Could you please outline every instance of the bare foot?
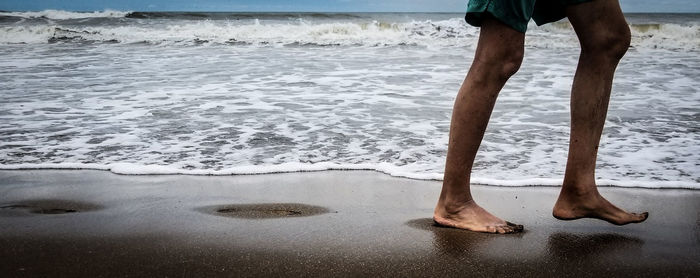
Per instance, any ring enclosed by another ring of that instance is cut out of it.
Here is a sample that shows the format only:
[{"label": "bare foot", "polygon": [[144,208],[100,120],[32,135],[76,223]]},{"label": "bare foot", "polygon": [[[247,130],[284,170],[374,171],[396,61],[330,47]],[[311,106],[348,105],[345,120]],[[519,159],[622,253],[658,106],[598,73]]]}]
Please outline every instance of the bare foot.
[{"label": "bare foot", "polygon": [[631,223],[639,223],[645,221],[648,216],[648,212],[641,213],[629,213],[615,206],[605,199],[596,191],[584,194],[571,193],[567,191],[562,191],[553,209],[553,216],[558,219],[563,220],[573,220],[583,218],[594,218],[603,220],[616,225],[625,225]]},{"label": "bare foot", "polygon": [[487,211],[479,206],[473,200],[460,205],[445,205],[443,201],[439,201],[434,213],[433,219],[438,225],[474,231],[479,232],[504,234],[515,233],[523,231],[523,226],[507,222],[491,214]]}]

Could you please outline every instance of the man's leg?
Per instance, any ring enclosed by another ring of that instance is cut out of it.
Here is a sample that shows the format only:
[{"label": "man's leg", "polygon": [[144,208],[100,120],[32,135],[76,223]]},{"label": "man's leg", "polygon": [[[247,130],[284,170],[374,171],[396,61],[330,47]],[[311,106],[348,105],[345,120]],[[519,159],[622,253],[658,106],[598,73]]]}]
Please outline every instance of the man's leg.
[{"label": "man's leg", "polygon": [[479,40],[473,63],[461,87],[454,105],[451,123],[447,159],[442,191],[434,213],[434,220],[441,225],[482,232],[497,233],[510,233],[522,230],[522,226],[509,223],[491,214],[476,204],[472,198],[470,191],[470,172],[497,97],[508,78],[517,71],[522,60],[524,48],[524,34],[517,31],[488,16],[482,22]]},{"label": "man's leg", "polygon": [[569,152],[564,181],[560,195],[553,209],[553,216],[559,219],[569,220],[587,217],[601,219],[617,225],[642,222],[647,218],[648,213],[628,213],[610,203],[599,194],[595,182],[595,166],[598,147],[606,116],[614,72],[618,63],[629,46],[630,32],[617,0],[594,0],[594,1],[567,7],[567,15],[577,34],[582,49],[572,88],[571,103],[571,128]]}]

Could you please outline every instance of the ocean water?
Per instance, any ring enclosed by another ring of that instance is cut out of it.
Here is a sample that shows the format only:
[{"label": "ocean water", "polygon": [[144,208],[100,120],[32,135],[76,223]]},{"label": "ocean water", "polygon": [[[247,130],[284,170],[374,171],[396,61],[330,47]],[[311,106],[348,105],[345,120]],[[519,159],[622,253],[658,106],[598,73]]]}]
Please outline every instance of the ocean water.
[{"label": "ocean water", "polygon": [[[458,89],[471,62],[479,30],[464,23],[461,14],[429,14],[209,13],[147,13],[112,11],[88,13],[45,11],[41,12],[0,12],[0,169],[82,168],[107,170],[123,174],[201,174],[218,175],[347,169],[372,169],[403,178],[442,179],[452,105]],[[617,70],[606,126],[599,150],[597,177],[599,185],[658,188],[700,188],[700,14],[632,14],[627,16],[633,35],[632,46]],[[538,27],[531,24],[527,37],[524,65],[502,90],[474,167],[473,183],[506,186],[555,186],[561,184],[568,145],[570,88],[579,50],[574,32],[566,21]]]}]

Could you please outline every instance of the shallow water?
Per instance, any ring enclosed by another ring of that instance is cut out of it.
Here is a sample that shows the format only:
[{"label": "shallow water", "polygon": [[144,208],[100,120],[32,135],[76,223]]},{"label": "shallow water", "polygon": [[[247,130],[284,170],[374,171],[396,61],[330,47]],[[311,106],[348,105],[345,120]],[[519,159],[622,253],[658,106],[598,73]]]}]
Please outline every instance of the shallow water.
[{"label": "shallow water", "polygon": [[[440,180],[444,164],[452,102],[471,61],[478,30],[463,23],[459,15],[441,14],[260,15],[211,14],[199,20],[190,15],[148,14],[144,16],[117,12],[90,18],[68,13],[59,20],[49,13],[39,18],[24,14],[3,15],[0,25],[0,83],[3,87],[0,108],[0,169],[31,168],[92,168],[124,173],[242,174],[331,169],[373,169],[398,176]],[[670,15],[665,23],[649,16],[650,28],[642,15],[632,16],[633,45],[617,71],[605,132],[601,141],[597,175],[602,185],[700,188],[700,138],[698,127],[700,96],[700,43],[697,23]],[[558,185],[562,179],[568,143],[569,91],[578,53],[576,38],[566,22],[529,29],[524,65],[501,92],[474,169],[474,182],[498,185]]]}]

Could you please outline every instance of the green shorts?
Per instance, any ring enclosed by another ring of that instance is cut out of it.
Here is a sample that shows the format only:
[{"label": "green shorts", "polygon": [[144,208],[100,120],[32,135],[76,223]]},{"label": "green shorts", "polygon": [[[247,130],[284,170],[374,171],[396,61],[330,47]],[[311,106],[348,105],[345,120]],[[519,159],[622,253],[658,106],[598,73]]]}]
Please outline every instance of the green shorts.
[{"label": "green shorts", "polygon": [[469,0],[465,21],[471,25],[479,27],[485,13],[489,13],[500,21],[520,32],[525,33],[530,18],[534,19],[537,25],[542,25],[548,23],[557,21],[565,17],[565,7],[569,5],[592,1],[593,0]]}]

